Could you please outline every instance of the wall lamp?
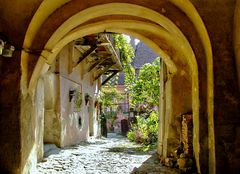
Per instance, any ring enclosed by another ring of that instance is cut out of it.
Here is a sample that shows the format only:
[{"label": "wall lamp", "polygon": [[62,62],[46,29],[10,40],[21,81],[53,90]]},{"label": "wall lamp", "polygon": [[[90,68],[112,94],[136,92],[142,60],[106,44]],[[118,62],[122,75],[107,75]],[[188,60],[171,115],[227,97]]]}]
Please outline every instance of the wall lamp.
[{"label": "wall lamp", "polygon": [[90,96],[87,92],[85,95],[85,105],[89,105],[88,104],[90,100]]},{"label": "wall lamp", "polygon": [[69,102],[71,102],[73,97],[76,95],[76,90],[74,89],[70,89],[69,92]]},{"label": "wall lamp", "polygon": [[7,42],[7,37],[1,33],[0,34],[0,55],[4,57],[12,57],[13,55],[14,50],[15,52],[15,47]]}]

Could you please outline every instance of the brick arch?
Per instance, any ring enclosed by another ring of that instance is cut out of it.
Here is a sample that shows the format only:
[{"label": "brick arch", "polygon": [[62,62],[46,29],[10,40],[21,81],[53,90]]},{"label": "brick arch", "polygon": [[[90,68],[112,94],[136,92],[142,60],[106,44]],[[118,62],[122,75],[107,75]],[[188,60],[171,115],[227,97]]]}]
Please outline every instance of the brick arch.
[{"label": "brick arch", "polygon": [[[198,169],[200,172],[199,155],[199,98],[198,65],[190,44],[181,31],[171,20],[151,9],[146,7],[134,4],[120,3],[110,3],[106,0],[106,4],[95,6],[94,5],[71,16],[57,26],[52,33],[49,34],[49,38],[43,38],[42,45],[39,46],[43,50],[39,59],[36,65],[30,81],[29,90],[30,93],[34,93],[35,88],[38,78],[44,71],[52,61],[63,46],[73,39],[85,35],[77,34],[76,27],[80,27],[79,29],[83,29],[79,25],[86,26],[89,20],[103,16],[115,14],[115,15],[138,16],[140,12],[144,12],[141,18],[147,21],[149,26],[153,24],[158,25],[158,29],[163,28],[162,33],[166,33],[178,38],[183,43],[185,52],[184,57],[191,68],[192,80],[192,92],[194,120],[194,140],[195,156],[197,163]],[[213,86],[212,63],[212,55],[210,42],[202,20],[193,6],[189,1],[171,0],[169,2],[185,13],[192,22],[198,33],[204,49],[207,66],[207,110],[209,118],[209,141],[211,145],[214,144],[213,119]],[[38,37],[39,39],[40,26],[49,25],[51,16],[58,7],[63,6],[67,1],[63,0],[56,4],[47,7],[49,1],[43,1],[39,9],[36,13],[29,27],[24,43],[24,48],[30,48],[35,46],[34,40]],[[132,34],[138,35],[146,40],[149,46],[153,48],[165,58],[165,62],[169,65],[169,67],[174,73],[174,62],[170,59],[171,55],[170,52],[164,51],[158,42],[150,41],[148,39],[149,35],[143,33],[150,32],[146,28],[140,32],[136,32],[132,31]],[[209,160],[214,161],[214,146],[209,146],[212,159]],[[172,47],[180,46],[172,40],[168,44]],[[214,165],[209,170],[215,173]],[[159,37],[161,32],[157,33],[153,36]],[[126,31],[127,28],[122,28],[122,32]],[[95,9],[96,8],[105,9],[101,11]],[[23,54],[22,58],[26,57],[29,55]],[[177,52],[181,52],[181,49],[176,49]],[[92,15],[96,10],[96,16]],[[172,38],[167,36],[161,37],[166,38]],[[103,30],[96,30],[96,32],[100,32]],[[57,12],[61,11],[60,7]],[[72,1],[76,3],[80,1]],[[119,11],[119,9],[123,9],[123,11]],[[117,31],[121,32],[121,29]],[[74,37],[74,31],[76,35]]]}]

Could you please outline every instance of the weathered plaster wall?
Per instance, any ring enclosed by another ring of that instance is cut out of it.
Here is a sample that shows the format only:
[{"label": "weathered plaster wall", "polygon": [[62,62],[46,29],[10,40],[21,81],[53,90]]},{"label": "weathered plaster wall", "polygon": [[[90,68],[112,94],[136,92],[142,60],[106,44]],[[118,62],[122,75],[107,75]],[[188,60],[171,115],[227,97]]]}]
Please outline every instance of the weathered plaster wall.
[{"label": "weathered plaster wall", "polygon": [[38,82],[37,88],[36,89],[35,104],[36,118],[36,132],[35,130],[36,136],[36,142],[35,140],[37,151],[37,159],[40,160],[43,158],[44,151],[43,150],[44,131],[44,83],[43,78],[40,78]]},{"label": "weathered plaster wall", "polygon": [[[33,15],[41,2],[41,0],[26,1],[18,0],[14,2],[2,0],[0,7],[0,32],[5,34],[8,38],[9,42],[14,45],[16,50],[12,59],[4,59],[0,56],[0,69],[1,73],[0,75],[1,79],[0,84],[0,135],[1,139],[0,144],[1,148],[0,157],[0,173],[21,173],[24,166],[29,155],[32,150],[35,139],[35,115],[31,109],[32,103],[30,96],[26,95],[27,91],[26,86],[20,88],[20,83],[27,84],[27,80],[22,78],[28,67],[24,67],[21,61],[21,50],[26,31]],[[36,57],[32,56],[32,61]]]},{"label": "weathered plaster wall", "polygon": [[[37,161],[39,161],[42,159],[44,151],[43,150],[43,146],[44,116],[44,82],[42,76],[38,81],[34,97],[34,102],[30,103],[25,102],[24,108],[26,107],[31,108],[32,106],[32,112],[31,114],[27,114],[28,118],[27,122],[25,119],[23,120],[25,123],[21,125],[24,125],[24,133],[27,129],[31,129],[33,134],[28,135],[28,141],[24,141],[23,147],[27,147],[26,148],[25,150],[30,149],[30,152],[26,158],[25,161],[24,167],[20,173],[35,173],[36,169]],[[35,115],[37,117],[32,117],[30,120],[31,115]]]},{"label": "weathered plaster wall", "polygon": [[239,148],[237,145],[239,132],[238,134],[240,120],[240,99],[236,67],[235,62],[233,42],[233,21],[235,5],[235,0],[227,0],[225,1],[208,1],[207,5],[201,1],[194,2],[198,10],[206,25],[212,43],[214,63],[214,89],[215,93],[214,102],[214,111],[216,150],[216,165],[217,173],[239,173],[240,169],[239,163],[240,159],[238,154]]},{"label": "weathered plaster wall", "polygon": [[[164,78],[165,79],[166,79],[164,87],[164,90],[165,96],[164,96],[166,104],[162,106],[165,111],[164,132],[164,133],[163,156],[166,157],[173,153],[180,144],[180,128],[178,124],[178,117],[183,114],[188,112],[192,112],[191,91],[191,80],[189,80],[189,74],[188,74],[183,70],[179,70],[179,73],[172,77],[171,77],[166,74]],[[165,81],[163,80],[162,84]]]},{"label": "weathered plaster wall", "polygon": [[180,144],[180,136],[181,130],[178,123],[178,117],[183,114],[186,113],[192,112],[192,106],[191,97],[192,99],[191,90],[191,80],[189,80],[189,74],[186,74],[185,70],[180,71],[180,72],[167,81],[165,85],[166,105],[166,114],[165,129],[165,133],[167,133],[165,139],[165,144],[164,151],[166,151],[164,155],[168,156],[173,153]]},{"label": "weathered plaster wall", "polygon": [[[69,73],[68,65],[69,65],[70,56],[69,49],[68,45],[62,49],[59,55],[59,64],[60,92],[61,110],[58,112],[61,116],[61,146],[65,146],[75,144],[85,140],[89,137],[89,121],[91,110],[95,110],[93,105],[89,106],[85,104],[85,94],[89,94],[93,100],[93,104],[95,102],[94,95],[98,92],[96,80],[92,85],[90,82],[91,76],[90,78],[90,73],[86,73],[81,80],[81,65],[76,66],[70,74]],[[80,112],[75,110],[74,105],[74,98],[70,103],[69,98],[69,89],[79,89],[82,93],[82,107]],[[93,124],[96,125],[96,112],[92,112],[93,116]],[[80,129],[78,122],[80,116],[82,120],[82,126]],[[85,67],[88,65],[84,65]]]},{"label": "weathered plaster wall", "polygon": [[20,121],[20,80],[21,76],[20,65],[20,58],[19,60],[20,53],[19,54],[10,59],[0,59],[0,66],[1,64],[0,73],[0,79],[1,77],[0,84],[0,135],[1,139],[0,144],[1,149],[0,152],[0,172],[17,172],[19,171],[21,156],[21,144]]},{"label": "weathered plaster wall", "polygon": [[44,98],[45,104],[44,123],[44,143],[52,143],[58,145],[56,146],[60,146],[61,138],[61,123],[59,111],[60,109],[60,100],[59,102],[60,96],[59,97],[60,91],[60,89],[59,76],[53,73],[49,72],[48,73],[44,75],[44,89],[45,87],[44,93],[45,91]]},{"label": "weathered plaster wall", "polygon": [[236,3],[234,17],[234,25],[233,32],[234,42],[235,58],[236,65],[238,76],[238,80],[239,88],[240,90],[240,34],[239,36],[240,30],[240,19],[239,21],[240,15],[240,1],[238,0],[236,0]]}]

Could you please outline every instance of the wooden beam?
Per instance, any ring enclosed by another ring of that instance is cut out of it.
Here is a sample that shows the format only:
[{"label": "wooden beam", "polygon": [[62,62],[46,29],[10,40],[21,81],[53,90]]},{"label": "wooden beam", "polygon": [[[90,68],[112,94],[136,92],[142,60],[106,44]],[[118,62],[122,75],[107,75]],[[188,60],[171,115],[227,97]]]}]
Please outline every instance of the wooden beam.
[{"label": "wooden beam", "polygon": [[97,44],[99,46],[106,46],[110,44],[109,42],[102,42]]},{"label": "wooden beam", "polygon": [[116,63],[114,62],[111,63],[105,67],[105,68],[102,72],[97,75],[97,77],[95,77],[94,82],[96,80],[103,74],[113,65]]},{"label": "wooden beam", "polygon": [[92,45],[90,49],[89,49],[85,52],[83,54],[81,58],[80,56],[78,63],[77,61],[77,65],[80,63],[94,51],[96,50],[97,46],[96,45]]},{"label": "wooden beam", "polygon": [[113,77],[120,71],[113,71],[111,75],[106,79],[103,81],[101,85],[103,86],[104,85]]},{"label": "wooden beam", "polygon": [[100,51],[96,50],[96,52],[92,54],[93,56],[97,57],[101,57],[101,58],[106,57],[110,57],[113,55],[105,51],[103,52],[104,51]]},{"label": "wooden beam", "polygon": [[73,65],[74,50],[74,46],[73,41],[72,43],[68,45],[68,53],[69,51],[68,60],[68,74],[72,73]]},{"label": "wooden beam", "polygon": [[106,60],[103,59],[99,59],[101,60],[97,60],[94,64],[89,67],[88,72],[89,72],[93,69],[98,65],[102,63],[102,62]]}]

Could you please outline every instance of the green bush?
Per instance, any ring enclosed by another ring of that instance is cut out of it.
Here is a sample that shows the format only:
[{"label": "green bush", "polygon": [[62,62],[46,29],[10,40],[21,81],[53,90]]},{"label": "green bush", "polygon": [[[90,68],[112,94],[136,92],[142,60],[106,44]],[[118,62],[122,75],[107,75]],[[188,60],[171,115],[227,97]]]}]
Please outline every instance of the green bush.
[{"label": "green bush", "polygon": [[127,137],[130,141],[135,141],[135,132],[131,130],[131,131],[128,132]]},{"label": "green bush", "polygon": [[146,118],[142,116],[137,116],[137,123],[132,125],[132,127],[130,131],[128,132],[127,136],[130,141],[135,141],[136,143],[140,143],[146,145],[153,144],[157,142],[158,124],[158,112],[156,111],[152,111],[148,118]]}]

